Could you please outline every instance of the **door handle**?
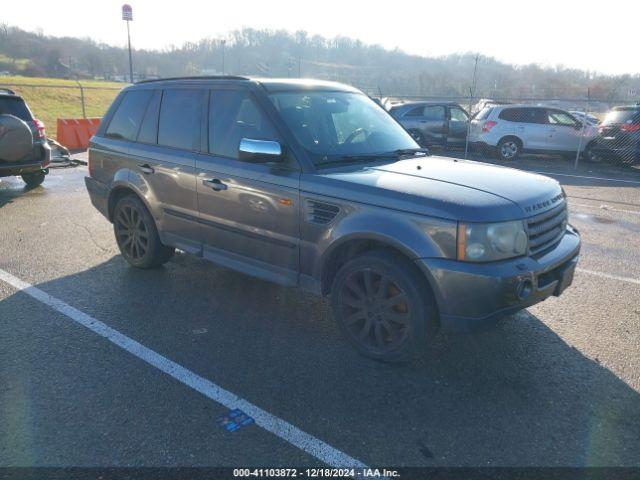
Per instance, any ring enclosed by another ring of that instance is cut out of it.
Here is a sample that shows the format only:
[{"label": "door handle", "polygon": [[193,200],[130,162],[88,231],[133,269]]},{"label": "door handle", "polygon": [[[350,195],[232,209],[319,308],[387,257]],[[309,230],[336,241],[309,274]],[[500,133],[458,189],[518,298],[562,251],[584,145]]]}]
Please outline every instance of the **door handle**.
[{"label": "door handle", "polygon": [[204,186],[206,186],[211,188],[216,191],[220,191],[227,190],[228,186],[222,182],[218,179],[207,179],[202,182]]},{"label": "door handle", "polygon": [[152,167],[148,164],[146,164],[139,166],[139,168],[144,174],[150,174],[154,173],[154,168]]}]

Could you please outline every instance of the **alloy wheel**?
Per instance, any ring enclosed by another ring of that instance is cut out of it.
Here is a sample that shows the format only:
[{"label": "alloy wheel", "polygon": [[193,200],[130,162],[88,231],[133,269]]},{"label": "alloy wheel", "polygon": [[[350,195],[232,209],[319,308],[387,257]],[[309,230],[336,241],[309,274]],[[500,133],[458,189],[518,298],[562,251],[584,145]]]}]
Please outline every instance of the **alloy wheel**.
[{"label": "alloy wheel", "polygon": [[133,260],[139,260],[143,258],[147,252],[149,244],[149,233],[147,228],[139,211],[135,208],[129,205],[125,205],[118,210],[115,221],[117,239],[122,251]]},{"label": "alloy wheel", "polygon": [[391,278],[372,269],[364,269],[353,272],[345,281],[342,291],[342,304],[343,322],[348,334],[365,348],[375,353],[382,353],[394,350],[404,342],[408,335],[411,319],[408,297]]},{"label": "alloy wheel", "polygon": [[504,158],[509,159],[514,158],[518,151],[518,145],[513,141],[507,141],[509,142],[504,142],[501,147],[501,154]]}]

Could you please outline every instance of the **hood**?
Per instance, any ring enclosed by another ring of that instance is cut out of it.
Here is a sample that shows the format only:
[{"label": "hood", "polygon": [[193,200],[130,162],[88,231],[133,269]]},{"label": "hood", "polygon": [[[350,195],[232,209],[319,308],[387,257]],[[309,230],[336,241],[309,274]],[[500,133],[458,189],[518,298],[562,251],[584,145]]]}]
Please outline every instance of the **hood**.
[{"label": "hood", "polygon": [[514,169],[477,162],[444,157],[430,156],[401,160],[394,163],[363,167],[359,165],[315,173],[313,182],[303,181],[302,188],[320,194],[400,210],[455,220],[470,221],[503,221],[525,218],[552,208],[564,197],[559,183],[551,178]]}]

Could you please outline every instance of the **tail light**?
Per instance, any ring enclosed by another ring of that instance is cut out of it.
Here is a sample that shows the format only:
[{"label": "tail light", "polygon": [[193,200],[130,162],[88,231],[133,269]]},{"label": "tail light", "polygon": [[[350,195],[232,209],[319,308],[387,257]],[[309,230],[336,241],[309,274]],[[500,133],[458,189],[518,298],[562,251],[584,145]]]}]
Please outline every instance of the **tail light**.
[{"label": "tail light", "polygon": [[629,133],[633,132],[640,131],[640,124],[622,124],[620,128],[621,131]]},{"label": "tail light", "polygon": [[34,119],[34,123],[37,131],[38,137],[40,139],[44,139],[46,134],[45,133],[45,126],[43,122],[37,119]]},{"label": "tail light", "polygon": [[497,122],[493,121],[488,121],[484,123],[482,127],[482,132],[485,133],[489,133],[492,128],[497,125]]}]

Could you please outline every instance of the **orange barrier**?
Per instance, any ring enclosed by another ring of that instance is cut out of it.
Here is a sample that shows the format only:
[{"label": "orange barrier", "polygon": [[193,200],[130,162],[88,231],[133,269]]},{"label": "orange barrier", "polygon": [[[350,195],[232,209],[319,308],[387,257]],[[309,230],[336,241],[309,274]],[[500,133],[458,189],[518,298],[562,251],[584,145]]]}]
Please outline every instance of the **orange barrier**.
[{"label": "orange barrier", "polygon": [[101,120],[100,118],[89,118],[85,119],[57,119],[57,141],[69,149],[84,149],[88,148],[89,140],[96,132]]}]

